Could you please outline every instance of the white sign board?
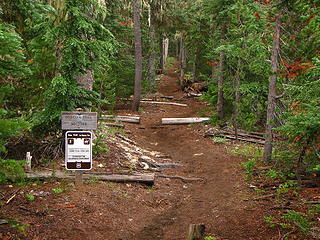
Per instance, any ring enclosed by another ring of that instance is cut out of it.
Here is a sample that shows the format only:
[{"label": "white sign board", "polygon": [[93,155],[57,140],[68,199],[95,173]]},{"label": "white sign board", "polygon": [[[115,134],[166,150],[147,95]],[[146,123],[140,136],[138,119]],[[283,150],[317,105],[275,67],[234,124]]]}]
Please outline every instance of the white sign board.
[{"label": "white sign board", "polygon": [[92,133],[89,131],[67,131],[65,137],[65,165],[67,170],[91,170],[92,166]]}]

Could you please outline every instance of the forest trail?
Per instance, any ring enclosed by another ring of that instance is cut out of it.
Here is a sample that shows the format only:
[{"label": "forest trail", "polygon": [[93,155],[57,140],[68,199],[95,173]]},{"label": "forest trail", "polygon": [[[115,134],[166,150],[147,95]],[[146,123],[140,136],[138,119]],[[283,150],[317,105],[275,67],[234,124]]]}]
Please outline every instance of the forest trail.
[{"label": "forest trail", "polygon": [[[248,186],[240,163],[245,160],[240,157],[230,154],[227,148],[231,148],[235,144],[215,144],[212,139],[203,137],[204,124],[180,125],[161,125],[161,117],[196,117],[213,110],[205,102],[194,98],[181,98],[183,93],[178,86],[178,75],[175,67],[167,69],[160,82],[159,92],[164,95],[170,95],[188,105],[187,107],[167,105],[142,104],[140,114],[141,124],[126,124],[126,129],[129,133],[128,137],[146,149],[160,152],[171,156],[170,162],[182,164],[179,168],[168,169],[156,174],[174,175],[201,178],[205,181],[184,182],[179,179],[172,179],[156,177],[155,183],[152,187],[137,183],[116,183],[100,182],[93,179],[80,188],[75,188],[72,182],[66,181],[60,181],[32,182],[21,188],[17,186],[3,185],[0,190],[8,197],[15,195],[11,202],[1,207],[0,218],[14,218],[19,219],[19,224],[29,224],[21,239],[29,239],[104,240],[182,240],[186,238],[189,224],[206,224],[206,236],[213,236],[220,240],[264,240],[279,239],[278,230],[268,228],[263,217],[272,214],[272,203],[268,201],[256,201],[250,200],[254,195]],[[121,153],[111,152],[100,157],[108,170],[117,160]],[[0,229],[0,238],[14,235],[8,225],[1,224]],[[133,113],[127,110],[117,110],[115,114],[124,115]],[[26,195],[30,193],[36,196],[34,200],[27,200]],[[58,189],[62,189],[62,193],[56,193]]]},{"label": "forest trail", "polygon": [[[206,181],[199,183],[180,184],[179,189],[173,188],[169,190],[176,198],[173,206],[161,214],[155,216],[148,225],[143,227],[140,232],[134,234],[131,239],[184,239],[190,223],[205,223],[206,231],[222,239],[278,239],[266,227],[263,219],[264,213],[263,206],[256,202],[248,201],[249,197],[248,189],[243,172],[240,166],[241,158],[227,153],[226,145],[214,144],[212,140],[203,137],[203,124],[187,125],[173,125],[161,126],[160,120],[164,117],[201,117],[202,114],[210,109],[205,102],[194,98],[185,98],[180,102],[189,105],[185,107],[163,105],[153,106],[142,104],[143,111],[141,115],[142,121],[140,129],[132,126],[131,130],[137,142],[146,147],[172,156],[173,161],[182,164],[182,168],[166,171],[168,174],[202,178]],[[176,99],[181,99],[183,94],[178,85],[178,75],[175,68],[171,67],[165,72],[160,83],[159,93],[166,96],[172,96]],[[161,182],[158,186],[161,190]]]}]

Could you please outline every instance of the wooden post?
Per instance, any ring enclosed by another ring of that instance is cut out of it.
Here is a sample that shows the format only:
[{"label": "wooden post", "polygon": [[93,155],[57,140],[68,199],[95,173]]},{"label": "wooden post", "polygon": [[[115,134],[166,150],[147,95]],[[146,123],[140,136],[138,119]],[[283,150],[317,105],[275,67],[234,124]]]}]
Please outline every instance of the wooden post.
[{"label": "wooden post", "polygon": [[32,157],[30,152],[27,152],[26,155],[26,161],[27,163],[26,170],[30,172],[31,170],[31,161]]},{"label": "wooden post", "polygon": [[190,224],[189,227],[188,235],[186,239],[187,240],[200,240],[202,239],[205,232],[205,225],[203,224]]},{"label": "wooden post", "polygon": [[83,172],[81,171],[76,171],[75,174],[75,186],[78,187],[82,186],[83,184]]}]

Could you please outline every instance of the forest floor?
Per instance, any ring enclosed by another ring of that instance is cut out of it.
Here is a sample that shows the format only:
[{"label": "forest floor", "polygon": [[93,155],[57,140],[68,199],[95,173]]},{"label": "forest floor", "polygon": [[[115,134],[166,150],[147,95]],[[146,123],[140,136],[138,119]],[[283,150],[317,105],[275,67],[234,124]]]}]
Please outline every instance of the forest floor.
[{"label": "forest floor", "polygon": [[[154,186],[135,183],[117,183],[93,181],[89,181],[81,187],[77,188],[69,181],[58,181],[32,182],[22,186],[4,184],[0,186],[2,197],[15,195],[9,203],[5,203],[1,206],[0,219],[16,218],[16,227],[12,228],[7,224],[0,224],[0,239],[59,239],[148,240],[181,240],[186,238],[189,224],[206,224],[206,236],[217,237],[210,239],[249,240],[262,240],[281,239],[282,234],[279,228],[268,228],[263,216],[269,216],[278,211],[273,209],[273,202],[266,199],[259,201],[255,200],[256,195],[247,182],[240,163],[246,159],[232,154],[227,150],[236,143],[222,144],[216,144],[209,138],[203,138],[204,124],[182,125],[161,125],[161,117],[193,117],[200,116],[213,109],[204,102],[195,98],[182,98],[184,93],[178,88],[178,75],[172,66],[163,74],[160,82],[159,93],[168,96],[173,96],[177,99],[181,98],[180,103],[186,103],[188,107],[166,105],[142,104],[139,114],[142,120],[139,125],[127,123],[125,128],[128,133],[128,137],[147,149],[171,156],[172,161],[183,165],[178,168],[165,170],[161,174],[201,178],[205,181],[184,182],[179,179],[156,178]],[[108,165],[108,159],[117,157],[117,153],[110,152],[101,157]],[[28,200],[25,196],[29,193],[41,193],[33,200]],[[123,115],[133,113],[123,108],[114,113]],[[54,193],[51,189],[64,189],[62,193]],[[16,234],[19,229],[21,234]]]}]

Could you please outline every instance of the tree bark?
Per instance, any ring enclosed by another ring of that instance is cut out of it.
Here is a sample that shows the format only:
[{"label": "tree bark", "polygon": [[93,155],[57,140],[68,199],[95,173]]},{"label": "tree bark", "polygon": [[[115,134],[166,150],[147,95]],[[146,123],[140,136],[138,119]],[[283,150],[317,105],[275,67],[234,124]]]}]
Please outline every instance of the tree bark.
[{"label": "tree bark", "polygon": [[141,97],[141,92],[142,70],[142,54],[141,31],[140,12],[141,0],[133,0],[133,9],[134,27],[135,49],[135,79],[134,94],[134,98],[132,107],[132,111],[138,111],[139,109]]},{"label": "tree bark", "polygon": [[161,34],[159,41],[160,54],[159,65],[159,73],[161,74],[163,72],[164,68],[164,54],[163,41],[163,37]]},{"label": "tree bark", "polygon": [[[218,119],[222,121],[224,120],[224,93],[223,89],[224,83],[224,77],[225,59],[225,52],[221,50],[220,55],[219,70],[220,70],[219,74],[218,83],[218,94],[217,105]],[[225,40],[226,28],[226,26],[224,25],[222,26],[221,35],[221,39],[224,40]]]},{"label": "tree bark", "polygon": [[236,140],[238,140],[238,119],[240,103],[240,89],[239,91],[240,85],[240,68],[241,60],[239,57],[238,62],[237,69],[235,79],[235,103],[234,108],[233,121],[234,129]]},{"label": "tree bark", "polygon": [[269,162],[272,160],[273,138],[273,130],[274,122],[273,124],[275,113],[275,108],[276,86],[277,79],[278,63],[278,57],[280,49],[280,28],[281,22],[280,15],[277,15],[276,20],[276,22],[274,32],[274,36],[272,52],[271,61],[271,70],[272,74],[269,78],[269,83],[268,102],[267,111],[266,134],[266,139],[264,147],[264,156],[263,158],[265,162]]},{"label": "tree bark", "polygon": [[180,60],[181,58],[180,63],[180,85],[183,86],[184,78],[185,74],[186,62],[186,52],[184,44],[183,38],[181,38],[180,43]]},{"label": "tree bark", "polygon": [[165,38],[163,41],[163,64],[164,64],[163,68],[164,68],[168,57],[169,49],[169,44],[170,42],[168,38]]},{"label": "tree bark", "polygon": [[151,87],[154,88],[155,86],[156,66],[155,67],[156,61],[156,42],[155,23],[154,24],[155,20],[154,13],[155,10],[153,6],[153,3],[150,3],[149,12],[149,35],[151,40],[150,45],[150,52],[148,64],[148,73]]},{"label": "tree bark", "polygon": [[192,80],[193,82],[197,81],[199,73],[198,67],[199,69],[200,53],[200,49],[198,48],[195,54],[194,59],[193,67],[192,76],[193,79]]},{"label": "tree bark", "polygon": [[85,74],[80,75],[76,76],[76,79],[79,87],[84,89],[92,91],[93,87],[94,80],[93,75],[93,71],[87,70]]}]

